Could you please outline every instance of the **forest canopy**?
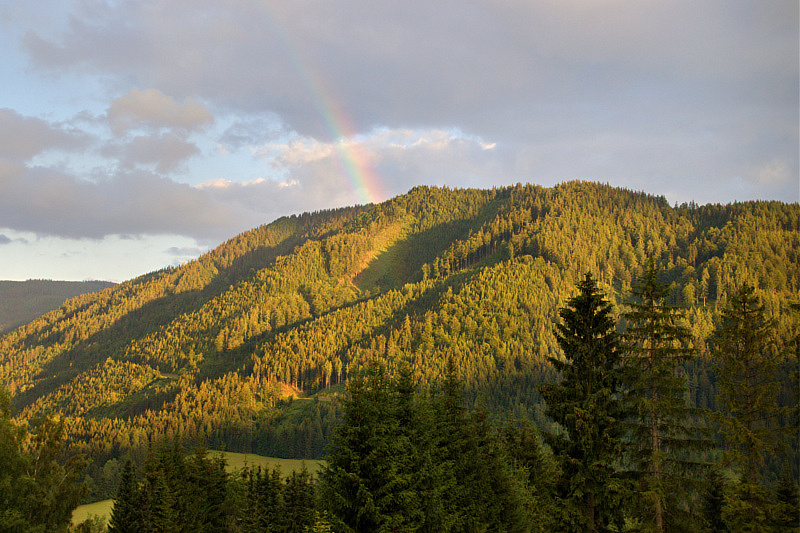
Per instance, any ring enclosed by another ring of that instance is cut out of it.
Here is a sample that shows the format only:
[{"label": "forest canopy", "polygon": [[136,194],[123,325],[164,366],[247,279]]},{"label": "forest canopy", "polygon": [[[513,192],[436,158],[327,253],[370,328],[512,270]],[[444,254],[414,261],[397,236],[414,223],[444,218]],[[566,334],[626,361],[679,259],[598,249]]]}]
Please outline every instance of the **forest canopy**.
[{"label": "forest canopy", "polygon": [[[86,480],[95,498],[114,495],[127,459],[143,465],[151,445],[180,437],[187,446],[201,441],[211,448],[287,457],[323,457],[340,417],[346,383],[377,359],[392,377],[402,365],[410,365],[423,391],[432,389],[448,374],[448,360],[464,389],[464,407],[483,409],[492,425],[511,419],[527,421],[541,433],[552,433],[562,427],[547,414],[539,386],[561,379],[563,355],[554,325],[588,271],[612,307],[611,317],[621,333],[634,324],[636,316],[623,316],[639,280],[653,262],[665,305],[681,309],[676,325],[683,329],[678,341],[688,355],[679,364],[688,408],[709,410],[693,419],[693,424],[709,430],[717,451],[724,443],[723,423],[731,408],[720,380],[720,329],[726,322],[725,310],[747,284],[769,325],[771,360],[778,379],[773,388],[781,426],[796,423],[797,389],[796,385],[800,234],[798,205],[773,202],[670,206],[664,197],[576,180],[550,188],[522,185],[485,190],[420,187],[383,203],[285,217],[234,237],[193,262],[144,275],[97,293],[77,296],[56,309],[0,337],[0,383],[9,392],[17,422],[24,424],[48,413],[59,413],[67,453],[90,457]],[[797,445],[765,454],[758,474],[771,483],[786,468],[797,476]],[[714,450],[704,459],[718,459]]]}]

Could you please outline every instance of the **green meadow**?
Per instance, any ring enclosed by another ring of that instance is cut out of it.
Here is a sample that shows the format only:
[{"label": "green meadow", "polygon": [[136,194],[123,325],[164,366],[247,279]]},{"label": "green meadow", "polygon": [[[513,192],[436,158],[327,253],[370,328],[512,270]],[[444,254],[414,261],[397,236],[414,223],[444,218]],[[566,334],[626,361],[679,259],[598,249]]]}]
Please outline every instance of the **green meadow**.
[{"label": "green meadow", "polygon": [[227,465],[227,469],[230,474],[241,470],[246,466],[250,468],[255,468],[259,467],[273,469],[278,466],[283,475],[291,474],[292,471],[300,471],[303,463],[311,474],[316,475],[325,461],[317,460],[285,459],[260,456],[261,455],[231,452],[209,451],[209,455],[224,455]]}]

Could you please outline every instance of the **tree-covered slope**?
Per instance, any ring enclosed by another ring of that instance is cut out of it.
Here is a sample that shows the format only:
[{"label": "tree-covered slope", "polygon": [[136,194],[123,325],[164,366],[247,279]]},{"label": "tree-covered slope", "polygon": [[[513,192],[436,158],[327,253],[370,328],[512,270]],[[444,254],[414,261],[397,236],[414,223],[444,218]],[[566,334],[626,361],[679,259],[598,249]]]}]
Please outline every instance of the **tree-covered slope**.
[{"label": "tree-covered slope", "polygon": [[[651,256],[668,278],[671,303],[685,305],[693,344],[701,357],[686,367],[692,404],[714,409],[716,394],[709,347],[710,336],[729,295],[744,281],[754,284],[776,326],[782,346],[797,333],[798,316],[788,311],[799,289],[799,205],[767,202],[671,207],[664,198],[593,183],[571,182],[550,188],[529,185],[487,190],[460,190],[420,187],[384,203],[287,217],[235,237],[198,260],[131,280],[101,293],[76,297],[56,310],[0,338],[0,383],[11,392],[18,416],[26,420],[51,409],[63,414],[72,449],[90,452],[98,470],[109,458],[139,453],[149,441],[176,434],[230,450],[289,456],[319,456],[335,416],[335,399],[343,381],[374,358],[392,367],[402,359],[410,361],[422,382],[439,379],[452,355],[470,402],[478,402],[498,417],[514,414],[547,427],[536,386],[557,376],[546,358],[559,355],[552,324],[584,272],[591,271],[613,303],[622,303]],[[289,390],[311,399],[287,400]],[[791,401],[788,384],[782,401]]]},{"label": "tree-covered slope", "polygon": [[75,282],[70,281],[35,280],[25,281],[0,281],[0,333],[5,333],[34,319],[60,306],[67,300],[85,293],[100,291],[113,286],[112,282],[94,281]]}]

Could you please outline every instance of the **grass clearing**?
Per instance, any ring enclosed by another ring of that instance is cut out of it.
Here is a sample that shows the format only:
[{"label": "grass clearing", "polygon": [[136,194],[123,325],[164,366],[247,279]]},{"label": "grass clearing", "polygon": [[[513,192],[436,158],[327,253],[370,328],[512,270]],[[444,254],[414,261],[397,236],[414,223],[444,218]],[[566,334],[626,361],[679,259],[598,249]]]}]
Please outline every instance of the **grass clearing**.
[{"label": "grass clearing", "polygon": [[78,506],[74,511],[72,517],[72,524],[77,525],[86,520],[91,515],[99,516],[104,518],[104,523],[107,525],[113,506],[113,499],[108,499],[92,503]]},{"label": "grass clearing", "polygon": [[224,456],[227,464],[227,472],[232,473],[242,470],[246,466],[251,468],[261,466],[263,470],[267,468],[272,469],[279,467],[281,472],[284,476],[290,475],[294,471],[300,471],[304,462],[310,474],[315,476],[322,467],[325,461],[310,459],[287,459],[268,457],[252,454],[248,454],[233,452],[226,452],[210,450],[208,455],[212,456],[220,454]]},{"label": "grass clearing", "polygon": [[407,239],[407,235],[413,218],[408,216],[401,220],[380,231],[374,238],[374,250],[365,257],[362,267],[353,280],[358,289],[364,292],[370,292],[376,290],[383,291],[401,286],[406,280],[408,274],[404,258],[409,253]]}]

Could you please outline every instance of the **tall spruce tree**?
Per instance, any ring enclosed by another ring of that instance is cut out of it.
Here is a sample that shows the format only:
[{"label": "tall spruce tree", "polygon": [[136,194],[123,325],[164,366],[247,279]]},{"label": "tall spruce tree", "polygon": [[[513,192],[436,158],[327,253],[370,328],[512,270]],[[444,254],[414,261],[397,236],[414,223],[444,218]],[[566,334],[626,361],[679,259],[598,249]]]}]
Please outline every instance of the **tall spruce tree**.
[{"label": "tall spruce tree", "polygon": [[746,531],[765,531],[769,530],[770,496],[763,479],[763,469],[767,455],[780,449],[780,428],[776,425],[785,410],[778,406],[779,381],[777,376],[778,364],[778,351],[775,344],[775,321],[767,317],[764,306],[756,295],[754,287],[744,283],[729,298],[727,307],[722,311],[722,321],[715,333],[715,345],[719,390],[719,401],[725,414],[717,416],[727,446],[723,456],[726,462],[739,470],[741,476],[728,495],[723,516],[730,529]]},{"label": "tall spruce tree", "polygon": [[689,347],[691,332],[681,323],[682,315],[679,308],[666,304],[669,291],[666,285],[658,281],[659,270],[651,258],[646,269],[633,288],[633,299],[627,303],[628,311],[622,315],[628,324],[624,336],[624,367],[626,403],[631,417],[627,426],[631,443],[626,448],[637,490],[643,501],[636,507],[640,518],[649,528],[658,531],[684,529],[688,528],[686,516],[678,516],[683,506],[668,501],[678,495],[685,496],[691,487],[699,485],[701,464],[697,460],[697,451],[710,448],[712,444],[703,434],[701,430],[691,424],[692,417],[700,413],[686,402],[687,386],[685,377],[679,372],[683,364],[691,359],[692,353]]},{"label": "tall spruce tree", "polygon": [[383,366],[373,361],[362,376],[352,379],[348,385],[349,397],[343,403],[343,421],[334,437],[326,466],[321,473],[323,498],[332,516],[343,528],[358,531],[388,531],[409,529],[411,516],[417,516],[417,510],[413,508],[413,494],[405,467],[415,453],[407,436],[400,431],[395,399],[390,378]]},{"label": "tall spruce tree", "polygon": [[719,385],[719,400],[728,416],[719,416],[727,447],[725,456],[730,463],[741,468],[744,478],[751,484],[760,484],[765,454],[775,450],[779,443],[775,425],[781,413],[777,400],[780,385],[776,374],[778,367],[777,352],[774,340],[775,321],[766,316],[764,305],[760,303],[753,286],[743,283],[729,299],[728,305],[722,312],[722,322],[715,332],[715,347]]},{"label": "tall spruce tree", "polygon": [[135,468],[131,460],[127,460],[123,468],[120,483],[111,513],[108,526],[109,533],[136,533],[139,529],[137,524],[138,518],[138,510],[136,505],[138,489],[138,480],[136,474]]},{"label": "tall spruce tree", "polygon": [[563,359],[550,358],[551,362],[562,375],[561,381],[542,385],[540,391],[546,403],[546,414],[561,426],[567,433],[544,435],[562,468],[557,490],[563,505],[562,523],[565,530],[594,532],[608,529],[610,524],[620,522],[622,518],[618,497],[622,488],[615,464],[621,455],[624,411],[621,397],[620,339],[612,313],[612,307],[598,288],[591,274],[587,273],[578,286],[579,293],[568,301],[567,306],[558,311],[563,322],[556,324],[556,337],[563,354]]}]

